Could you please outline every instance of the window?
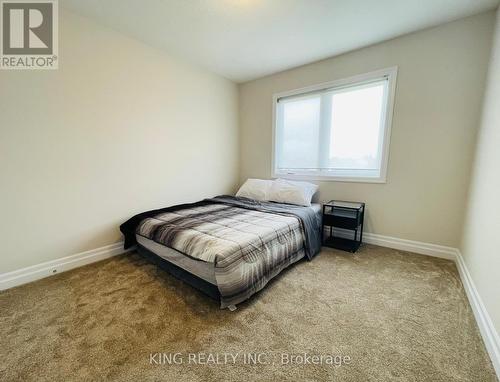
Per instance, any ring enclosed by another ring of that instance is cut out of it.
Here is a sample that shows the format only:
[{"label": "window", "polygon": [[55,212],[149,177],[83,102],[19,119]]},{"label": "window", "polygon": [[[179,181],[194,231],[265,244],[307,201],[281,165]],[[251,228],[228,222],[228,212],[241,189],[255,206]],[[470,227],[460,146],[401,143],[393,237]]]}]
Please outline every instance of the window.
[{"label": "window", "polygon": [[391,121],[397,68],[391,68],[347,79],[280,94],[274,96],[275,118],[273,165],[273,176],[279,177],[372,182],[385,182]]}]

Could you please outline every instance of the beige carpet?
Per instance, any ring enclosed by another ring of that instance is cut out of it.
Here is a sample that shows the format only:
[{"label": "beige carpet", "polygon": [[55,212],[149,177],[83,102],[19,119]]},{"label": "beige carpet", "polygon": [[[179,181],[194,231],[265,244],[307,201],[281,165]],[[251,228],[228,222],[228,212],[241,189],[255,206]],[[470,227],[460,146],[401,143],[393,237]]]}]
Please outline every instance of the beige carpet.
[{"label": "beige carpet", "polygon": [[[219,310],[216,303],[133,254],[117,257],[0,293],[0,381],[81,381],[86,380],[143,381],[248,381],[258,380],[323,381],[497,381],[480,336],[454,264],[449,261],[366,245],[355,255],[332,250],[324,251],[311,262],[304,261],[292,267],[236,311]],[[323,356],[322,364],[282,363],[282,356],[305,354]],[[156,364],[158,358],[150,353],[182,353],[176,358],[181,364]],[[199,362],[203,355],[219,356],[219,364],[200,365],[192,363],[193,352]],[[242,353],[256,353],[265,364],[251,365]],[[329,356],[351,357],[340,366],[331,365]],[[223,354],[239,352],[239,357],[224,364]]]}]

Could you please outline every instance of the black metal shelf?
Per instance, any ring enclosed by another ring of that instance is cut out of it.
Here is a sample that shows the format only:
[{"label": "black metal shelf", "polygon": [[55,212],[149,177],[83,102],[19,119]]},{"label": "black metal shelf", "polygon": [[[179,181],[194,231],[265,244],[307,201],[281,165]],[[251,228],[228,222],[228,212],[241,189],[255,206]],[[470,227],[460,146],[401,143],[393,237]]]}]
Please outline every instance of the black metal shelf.
[{"label": "black metal shelf", "polygon": [[349,252],[356,252],[359,247],[361,243],[361,242],[350,239],[343,238],[339,237],[328,237],[323,244],[325,246]]},{"label": "black metal shelf", "polygon": [[[364,221],[365,203],[355,202],[333,201],[333,200],[323,205],[322,241],[323,245],[326,246],[354,253],[357,251],[362,242],[362,238]],[[342,232],[342,236],[335,235],[335,230]],[[352,239],[344,236],[351,235],[348,231],[352,231]]]}]

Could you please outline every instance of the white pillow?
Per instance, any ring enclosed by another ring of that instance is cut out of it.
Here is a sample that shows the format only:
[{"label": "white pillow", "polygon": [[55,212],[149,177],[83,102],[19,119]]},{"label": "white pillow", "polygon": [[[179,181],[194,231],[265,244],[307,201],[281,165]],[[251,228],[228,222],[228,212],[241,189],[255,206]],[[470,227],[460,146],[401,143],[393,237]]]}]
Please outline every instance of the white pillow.
[{"label": "white pillow", "polygon": [[237,197],[244,197],[260,201],[269,201],[269,191],[271,187],[272,180],[253,179],[248,179],[240,188],[236,194]]},{"label": "white pillow", "polygon": [[314,184],[306,182],[290,181],[282,179],[278,179],[272,183],[269,194],[269,200],[277,202],[306,206],[311,206],[311,199],[318,189],[318,186]]}]

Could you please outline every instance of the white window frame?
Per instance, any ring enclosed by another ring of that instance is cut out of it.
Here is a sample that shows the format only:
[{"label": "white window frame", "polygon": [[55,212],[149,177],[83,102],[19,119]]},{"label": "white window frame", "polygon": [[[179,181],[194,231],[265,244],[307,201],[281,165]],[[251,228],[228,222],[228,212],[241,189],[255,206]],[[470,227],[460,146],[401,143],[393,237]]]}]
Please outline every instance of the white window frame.
[{"label": "white window frame", "polygon": [[[387,183],[387,170],[389,158],[389,150],[396,86],[398,66],[395,66],[347,78],[296,89],[289,91],[273,94],[272,156],[272,168],[271,170],[273,178],[282,178],[304,180],[333,181],[348,182],[379,183]],[[331,175],[320,174],[316,171],[298,171],[294,173],[286,172],[277,170],[276,165],[277,141],[276,137],[278,129],[277,124],[277,106],[279,98],[294,96],[306,95],[312,92],[317,92],[325,90],[336,90],[342,88],[374,81],[386,77],[388,81],[386,110],[384,110],[385,116],[385,123],[383,129],[383,136],[380,173],[380,176],[360,176],[348,170],[342,171],[343,170],[332,171]]]}]

